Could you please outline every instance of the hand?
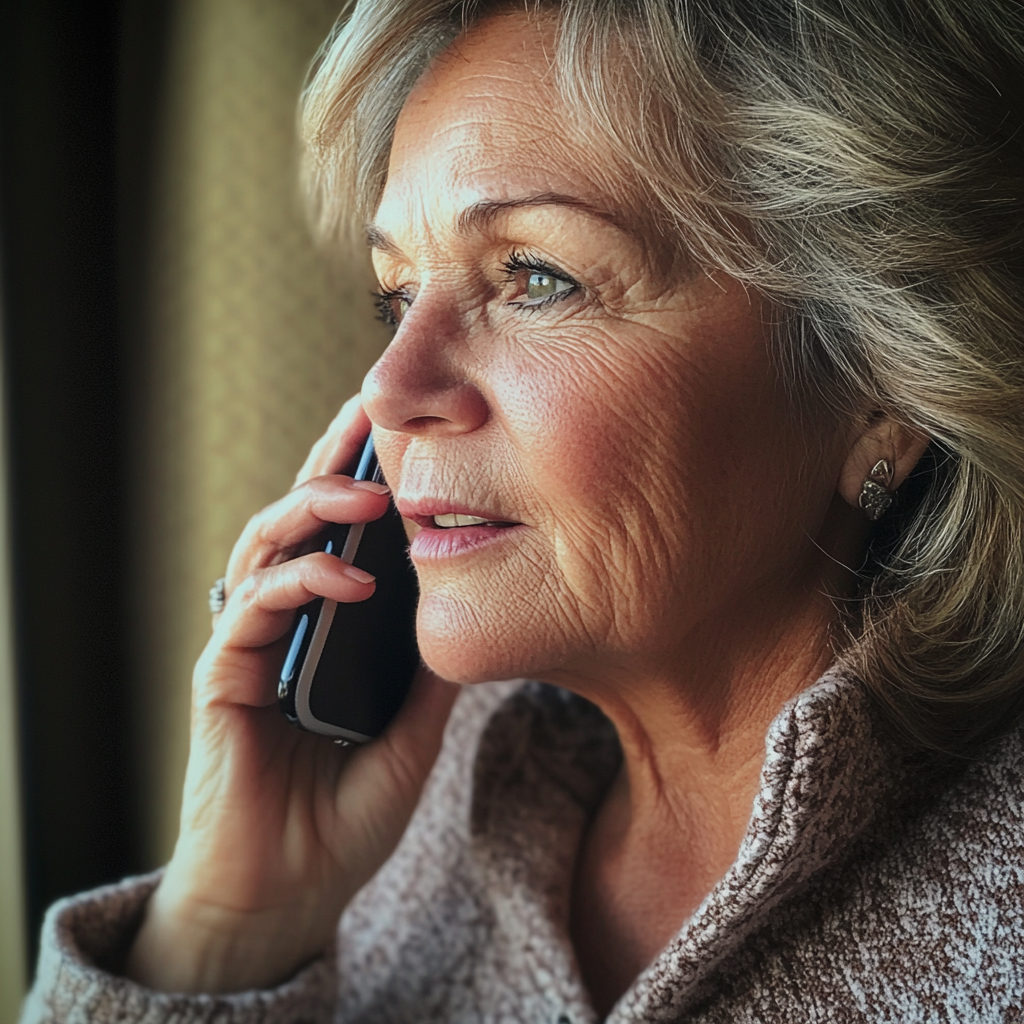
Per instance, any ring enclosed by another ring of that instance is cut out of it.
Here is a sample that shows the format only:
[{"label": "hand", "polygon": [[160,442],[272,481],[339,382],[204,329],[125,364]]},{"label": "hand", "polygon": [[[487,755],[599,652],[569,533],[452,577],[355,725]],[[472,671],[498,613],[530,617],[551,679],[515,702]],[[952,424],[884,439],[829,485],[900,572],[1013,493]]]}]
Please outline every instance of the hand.
[{"label": "hand", "polygon": [[366,522],[384,514],[389,500],[381,487],[335,474],[358,453],[370,426],[357,398],[348,402],[312,451],[290,494],[252,518],[232,553],[226,575],[228,600],[194,674],[191,743],[178,843],[127,959],[126,974],[139,982],[164,991],[234,991],[280,983],[329,945],[344,905],[390,855],[406,827],[436,755],[457,688],[421,668],[404,708],[382,737],[364,748],[342,748],[328,738],[295,729],[276,708],[277,678],[295,609],[317,596],[343,602],[366,600],[375,584],[331,554],[295,554],[329,522]]}]

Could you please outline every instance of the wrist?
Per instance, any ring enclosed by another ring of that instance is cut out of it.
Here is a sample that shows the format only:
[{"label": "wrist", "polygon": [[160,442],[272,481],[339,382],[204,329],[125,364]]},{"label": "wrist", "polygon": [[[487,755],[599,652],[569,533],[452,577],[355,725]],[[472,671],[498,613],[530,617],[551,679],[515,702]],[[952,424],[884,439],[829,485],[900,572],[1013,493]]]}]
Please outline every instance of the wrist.
[{"label": "wrist", "polygon": [[190,993],[225,993],[271,988],[285,982],[325,950],[333,937],[333,926],[319,937],[304,924],[301,914],[266,911],[235,911],[194,901],[174,902],[158,888],[149,902],[142,924],[124,961],[124,976],[155,991]]}]

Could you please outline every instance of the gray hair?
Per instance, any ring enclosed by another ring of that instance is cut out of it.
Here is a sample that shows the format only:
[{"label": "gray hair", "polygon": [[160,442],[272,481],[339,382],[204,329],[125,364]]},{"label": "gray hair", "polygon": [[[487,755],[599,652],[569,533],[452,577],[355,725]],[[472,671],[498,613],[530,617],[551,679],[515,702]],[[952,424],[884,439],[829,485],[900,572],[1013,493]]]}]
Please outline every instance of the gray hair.
[{"label": "gray hair", "polygon": [[[557,80],[565,98],[656,203],[661,229],[707,268],[719,268],[769,296],[779,313],[777,354],[793,393],[840,418],[880,408],[935,439],[874,537],[842,653],[909,744],[922,749],[961,753],[1012,723],[1024,709],[1024,139],[1024,8],[1012,0],[564,0],[536,5],[558,17]],[[362,0],[349,6],[315,63],[300,108],[305,180],[316,227],[326,237],[373,212],[383,189],[393,129],[405,99],[425,67],[475,20],[510,6],[469,0]]]}]

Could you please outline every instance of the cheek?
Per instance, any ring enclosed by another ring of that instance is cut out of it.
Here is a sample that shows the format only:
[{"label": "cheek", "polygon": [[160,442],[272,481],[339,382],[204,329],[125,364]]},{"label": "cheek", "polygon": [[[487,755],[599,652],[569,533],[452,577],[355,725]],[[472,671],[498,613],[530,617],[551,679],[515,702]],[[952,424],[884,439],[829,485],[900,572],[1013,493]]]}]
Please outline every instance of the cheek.
[{"label": "cheek", "polygon": [[783,561],[796,557],[817,510],[793,507],[792,483],[801,479],[808,494],[804,451],[786,398],[774,377],[759,320],[718,318],[672,334],[623,327],[605,337],[588,336],[586,344],[557,346],[512,365],[506,411],[509,432],[520,440],[529,484],[546,510],[553,558],[579,619],[593,628],[637,639],[652,627],[651,606],[662,606],[679,620],[700,616]]},{"label": "cheek", "polygon": [[[586,345],[551,345],[543,350],[534,350],[510,362],[495,382],[496,405],[500,408],[508,434],[514,439],[529,473],[529,482],[547,506],[562,511],[575,502],[581,514],[614,503],[638,476],[659,444],[655,425],[667,414],[677,420],[684,410],[672,394],[673,383],[667,382],[669,362],[638,346],[626,345],[619,339],[589,337]],[[679,432],[673,423],[669,432]]]},{"label": "cheek", "polygon": [[[653,331],[575,337],[565,334],[546,346],[508,345],[477,369],[485,386],[492,419],[475,440],[469,435],[449,443],[474,446],[472,463],[534,523],[529,545],[509,556],[448,573],[434,570],[425,575],[419,623],[422,654],[439,673],[464,682],[523,674],[538,676],[598,653],[652,654],[678,638],[715,609],[741,599],[751,584],[793,560],[806,535],[806,510],[790,512],[788,486],[804,472],[803,456],[786,403],[772,382],[766,348],[750,329],[731,335],[718,324],[684,335],[685,345]],[[400,461],[407,439],[381,446],[385,470]]]},{"label": "cheek", "polygon": [[[593,630],[617,628],[611,619],[633,618],[632,611],[648,604],[653,591],[666,590],[690,548],[690,503],[693,436],[691,383],[693,375],[672,350],[621,336],[588,338],[586,346],[554,346],[516,361],[510,368],[503,407],[509,434],[518,440],[526,481],[542,511],[553,560],[566,591],[579,607],[578,618],[591,621]],[[593,620],[606,616],[604,626]]]},{"label": "cheek", "polygon": [[685,485],[678,464],[686,403],[677,401],[678,370],[670,376],[650,351],[630,352],[621,340],[589,338],[586,348],[569,338],[545,347],[509,346],[486,366],[488,401],[494,415],[488,434],[493,449],[480,465],[511,468],[496,483],[532,523],[529,542],[506,558],[483,561],[449,572],[428,569],[420,575],[423,588],[418,625],[422,655],[440,674],[463,681],[526,674],[539,676],[601,650],[632,645],[650,627],[652,598],[665,604],[675,575],[670,564],[688,548],[686,517],[677,511]]}]

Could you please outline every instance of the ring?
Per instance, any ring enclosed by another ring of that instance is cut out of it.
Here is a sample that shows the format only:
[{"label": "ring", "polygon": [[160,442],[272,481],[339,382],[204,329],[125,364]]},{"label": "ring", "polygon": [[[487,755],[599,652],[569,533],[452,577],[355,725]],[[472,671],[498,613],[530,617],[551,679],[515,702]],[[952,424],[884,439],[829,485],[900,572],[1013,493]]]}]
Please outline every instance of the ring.
[{"label": "ring", "polygon": [[226,602],[225,577],[221,577],[215,581],[214,585],[209,589],[209,606],[211,614],[217,614],[223,611]]}]

